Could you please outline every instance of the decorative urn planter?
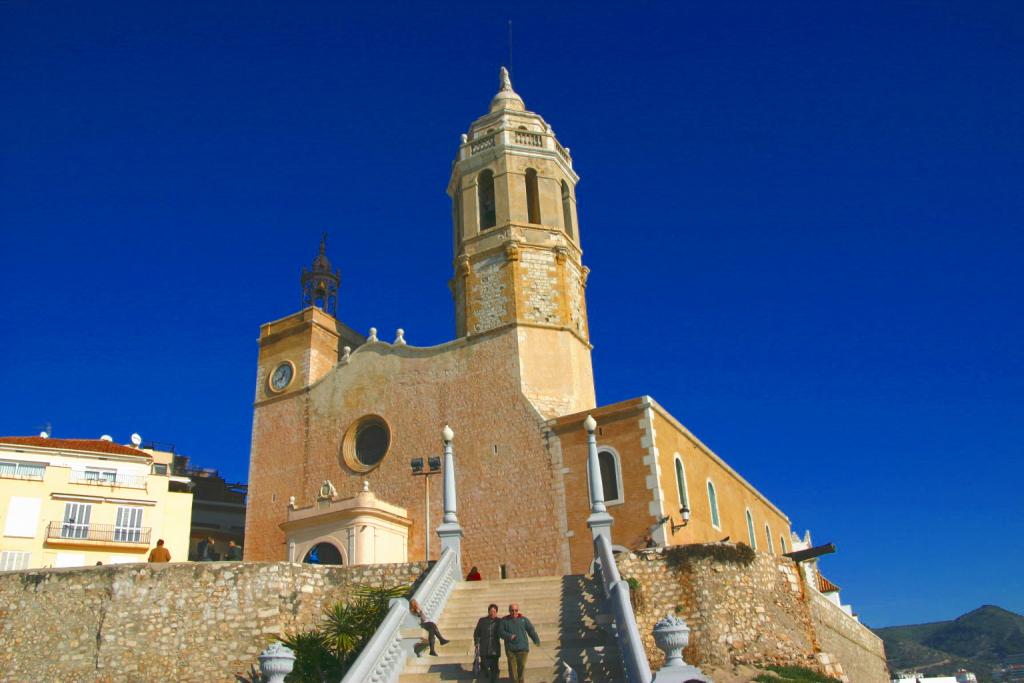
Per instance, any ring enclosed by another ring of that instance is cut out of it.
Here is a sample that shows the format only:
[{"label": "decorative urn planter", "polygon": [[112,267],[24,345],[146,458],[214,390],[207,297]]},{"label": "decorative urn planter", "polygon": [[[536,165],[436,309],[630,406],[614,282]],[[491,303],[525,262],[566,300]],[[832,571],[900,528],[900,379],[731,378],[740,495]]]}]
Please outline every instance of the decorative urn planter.
[{"label": "decorative urn planter", "polygon": [[260,654],[258,658],[263,681],[267,683],[283,683],[286,675],[292,672],[295,660],[295,654],[281,642],[276,641]]},{"label": "decorative urn planter", "polygon": [[688,645],[690,629],[684,620],[670,614],[658,622],[652,629],[656,644],[665,654],[666,658],[665,667],[676,667],[685,665],[682,655],[682,650]]}]

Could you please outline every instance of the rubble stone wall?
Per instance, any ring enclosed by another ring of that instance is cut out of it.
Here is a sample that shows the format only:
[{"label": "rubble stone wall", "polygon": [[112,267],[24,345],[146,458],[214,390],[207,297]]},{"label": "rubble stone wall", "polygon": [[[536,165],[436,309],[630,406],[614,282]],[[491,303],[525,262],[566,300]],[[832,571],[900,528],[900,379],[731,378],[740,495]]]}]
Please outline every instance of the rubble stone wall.
[{"label": "rubble stone wall", "polygon": [[221,562],[115,565],[85,568],[0,572],[0,679],[10,683],[57,681],[68,683],[147,683],[153,681],[192,681],[236,683],[241,675],[247,681],[260,651],[283,634],[313,627],[327,606],[349,597],[355,585],[386,586],[415,583],[426,569],[425,563],[333,567],[282,563],[247,563]]},{"label": "rubble stone wall", "polygon": [[[707,668],[719,669],[737,665],[794,665],[814,669],[839,679],[859,683],[886,683],[887,679],[883,650],[870,631],[830,603],[821,606],[813,598],[828,601],[804,586],[794,563],[784,558],[758,552],[750,565],[706,558],[695,560],[684,567],[672,568],[661,553],[619,555],[618,565],[624,579],[636,579],[640,589],[631,591],[639,628],[654,670],[663,664],[664,654],[656,647],[651,633],[656,622],[672,613],[684,618],[691,629],[690,643],[684,652],[685,661]],[[831,606],[838,614],[826,610]]]}]

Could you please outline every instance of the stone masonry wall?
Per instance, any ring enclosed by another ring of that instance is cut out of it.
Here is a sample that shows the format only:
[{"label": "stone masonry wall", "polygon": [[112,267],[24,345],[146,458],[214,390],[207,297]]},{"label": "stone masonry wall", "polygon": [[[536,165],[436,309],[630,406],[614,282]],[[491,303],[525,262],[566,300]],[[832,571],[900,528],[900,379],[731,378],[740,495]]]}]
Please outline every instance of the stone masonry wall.
[{"label": "stone masonry wall", "polygon": [[838,660],[849,680],[858,683],[862,681],[885,681],[889,680],[887,663],[882,640],[867,628],[847,615],[843,610],[819,593],[808,589],[810,612],[821,649],[830,653]]},{"label": "stone masonry wall", "polygon": [[66,683],[145,683],[159,681],[237,682],[236,675],[248,676],[259,652],[280,635],[314,626],[325,608],[350,596],[354,585],[388,586],[414,583],[426,569],[425,563],[334,567],[280,563],[220,563],[122,564],[87,568],[0,572],[0,679],[11,683],[55,681]]},{"label": "stone masonry wall", "polygon": [[[784,558],[758,553],[751,565],[700,559],[683,568],[671,569],[661,553],[619,555],[619,569],[624,579],[635,578],[640,584],[640,595],[633,595],[638,624],[654,669],[663,665],[663,654],[655,645],[651,633],[656,622],[669,614],[679,614],[692,629],[689,645],[683,654],[687,661],[706,668],[722,668],[741,664],[757,666],[774,665],[804,666],[846,681],[857,683],[884,683],[888,680],[881,647],[859,633],[870,631],[844,614],[844,622],[826,611],[824,618],[816,615],[807,595],[814,592],[803,587],[795,564]],[[841,630],[846,636],[839,647],[832,630]]]}]

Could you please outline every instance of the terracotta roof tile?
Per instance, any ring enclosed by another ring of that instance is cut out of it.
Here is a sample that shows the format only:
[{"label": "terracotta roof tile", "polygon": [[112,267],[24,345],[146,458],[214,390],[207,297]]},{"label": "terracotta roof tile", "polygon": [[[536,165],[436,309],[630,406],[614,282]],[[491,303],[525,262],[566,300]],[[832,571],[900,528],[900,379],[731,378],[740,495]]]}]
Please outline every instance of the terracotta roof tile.
[{"label": "terracotta roof tile", "polygon": [[820,593],[836,592],[840,591],[840,588],[818,572],[818,588]]},{"label": "terracotta roof tile", "polygon": [[99,453],[145,457],[150,457],[148,453],[130,446],[126,446],[99,439],[69,439],[15,436],[0,436],[0,444],[21,445],[59,449],[64,449]]}]

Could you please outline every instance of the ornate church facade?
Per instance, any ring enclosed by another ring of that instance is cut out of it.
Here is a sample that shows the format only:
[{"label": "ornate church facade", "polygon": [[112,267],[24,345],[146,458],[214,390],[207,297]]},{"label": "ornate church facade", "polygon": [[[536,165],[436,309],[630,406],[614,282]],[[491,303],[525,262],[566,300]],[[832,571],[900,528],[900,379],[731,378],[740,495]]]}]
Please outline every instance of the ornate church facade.
[{"label": "ornate church facade", "polygon": [[[441,429],[449,424],[453,430],[463,565],[479,567],[486,579],[585,572],[593,557],[589,516],[586,417],[594,416],[604,494],[616,545],[636,548],[649,536],[660,546],[729,539],[775,555],[792,550],[790,522],[786,515],[648,395],[598,407],[596,403],[586,302],[587,277],[575,204],[577,176],[569,153],[542,117],[526,108],[502,69],[501,87],[488,109],[462,137],[448,186],[452,207],[454,259],[451,289],[455,305],[456,339],[434,347],[406,345],[400,330],[394,342],[360,334],[335,317],[338,280],[323,247],[303,281],[303,309],[260,328],[245,544],[245,559],[370,563],[423,558],[432,532],[441,524],[441,477],[414,476],[410,461],[421,456],[420,473],[431,471],[430,457],[441,453]],[[425,512],[424,486],[433,504]]]}]

